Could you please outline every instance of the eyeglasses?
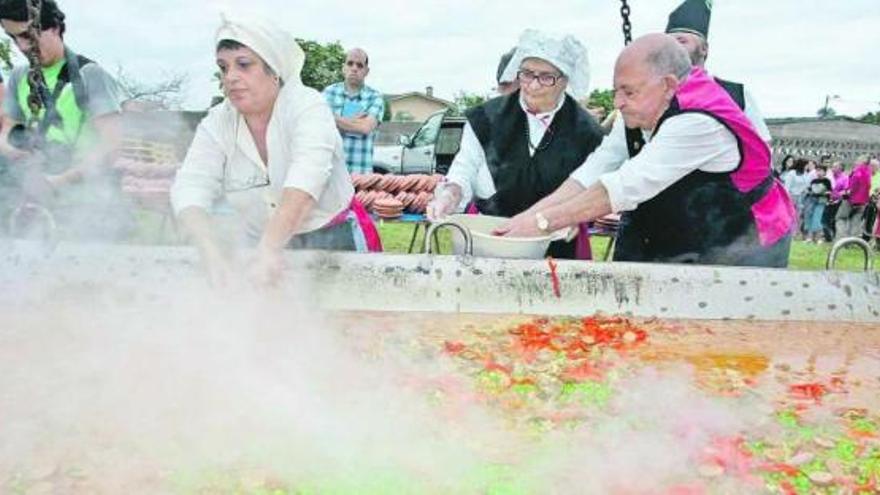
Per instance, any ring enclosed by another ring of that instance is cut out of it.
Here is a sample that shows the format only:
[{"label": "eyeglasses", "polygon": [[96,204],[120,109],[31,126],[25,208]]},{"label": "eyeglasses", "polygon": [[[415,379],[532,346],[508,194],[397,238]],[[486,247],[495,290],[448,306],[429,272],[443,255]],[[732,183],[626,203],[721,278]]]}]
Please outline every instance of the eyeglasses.
[{"label": "eyeglasses", "polygon": [[224,181],[223,188],[225,193],[235,192],[239,192],[252,189],[270,186],[270,181],[268,175],[264,173],[251,175],[246,179],[241,179],[233,178],[224,170]]},{"label": "eyeglasses", "polygon": [[559,80],[565,77],[565,75],[549,73],[537,73],[524,69],[517,72],[517,79],[522,83],[526,85],[530,84],[532,81],[537,79],[538,83],[542,86],[549,87],[555,86]]},{"label": "eyeglasses", "polygon": [[365,67],[365,63],[359,62],[349,60],[345,62],[345,65],[349,67],[357,67],[358,69],[362,69]]}]

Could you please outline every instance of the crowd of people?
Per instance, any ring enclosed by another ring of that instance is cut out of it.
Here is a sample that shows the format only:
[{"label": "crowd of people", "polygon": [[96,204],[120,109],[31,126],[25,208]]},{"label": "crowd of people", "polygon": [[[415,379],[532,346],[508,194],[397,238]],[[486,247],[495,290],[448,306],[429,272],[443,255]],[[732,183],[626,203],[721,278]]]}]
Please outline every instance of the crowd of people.
[{"label": "crowd of people", "polygon": [[796,205],[800,222],[800,234],[804,241],[820,244],[848,237],[857,237],[874,243],[880,250],[880,161],[877,157],[866,155],[859,157],[850,165],[826,155],[819,160],[800,158],[788,155],[781,161],[781,169],[777,171],[786,189]]},{"label": "crowd of people", "polygon": [[[665,32],[645,35],[623,49],[614,67],[615,112],[601,124],[580,103],[589,93],[590,68],[586,47],[572,35],[554,36],[532,29],[524,30],[515,47],[503,55],[497,70],[498,96],[468,111],[461,147],[427,211],[431,221],[465,210],[510,218],[496,235],[529,238],[572,226],[580,233],[573,241],[552,244],[547,254],[563,258],[590,258],[588,223],[610,213],[622,214],[614,258],[619,261],[785,267],[800,218],[801,235],[818,242],[832,226],[837,235],[857,234],[868,209],[869,181],[879,166],[876,159],[861,160],[848,175],[838,163],[826,174],[823,166],[788,158],[780,181],[773,172],[768,129],[747,86],[710,75],[706,68],[711,2],[686,0],[669,17]],[[216,211],[231,212],[239,237],[257,248],[250,270],[257,280],[270,285],[280,277],[284,249],[296,248],[377,251],[382,247],[374,224],[354,194],[350,174],[371,172],[373,139],[385,109],[381,93],[365,84],[371,66],[365,49],[349,49],[342,68],[344,80],[318,92],[300,81],[305,57],[292,34],[268,22],[223,18],[215,37],[214,54],[225,97],[199,125],[171,189],[170,203],[183,231],[200,252],[212,282],[223,284],[232,264],[224,247],[230,236],[214,227]],[[54,0],[43,0],[41,14],[34,19],[25,0],[0,0],[0,24],[31,64],[14,69],[6,90],[0,150],[18,201],[44,203],[75,216],[87,214],[82,226],[94,234],[113,224],[100,216],[115,211],[104,165],[111,160],[120,138],[120,94],[116,82],[96,62],[77,54],[64,42],[65,16]]]}]

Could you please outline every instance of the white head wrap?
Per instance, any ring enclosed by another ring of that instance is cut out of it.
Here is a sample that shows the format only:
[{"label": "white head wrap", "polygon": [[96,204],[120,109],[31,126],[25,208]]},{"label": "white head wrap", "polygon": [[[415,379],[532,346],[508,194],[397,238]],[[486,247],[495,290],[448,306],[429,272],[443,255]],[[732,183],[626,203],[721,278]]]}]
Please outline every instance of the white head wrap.
[{"label": "white head wrap", "polygon": [[225,15],[221,15],[221,25],[218,29],[215,38],[215,45],[223,40],[231,40],[243,44],[259,55],[269,67],[275,71],[285,83],[301,83],[300,75],[305,59],[305,55],[293,36],[286,31],[266,21],[253,19],[238,21],[231,20]]},{"label": "white head wrap", "polygon": [[566,91],[577,100],[588,96],[590,74],[587,50],[577,39],[570,35],[559,38],[555,38],[549,35],[533,29],[527,29],[521,34],[515,53],[500,80],[515,80],[521,64],[526,58],[537,58],[553,64],[568,80]]}]

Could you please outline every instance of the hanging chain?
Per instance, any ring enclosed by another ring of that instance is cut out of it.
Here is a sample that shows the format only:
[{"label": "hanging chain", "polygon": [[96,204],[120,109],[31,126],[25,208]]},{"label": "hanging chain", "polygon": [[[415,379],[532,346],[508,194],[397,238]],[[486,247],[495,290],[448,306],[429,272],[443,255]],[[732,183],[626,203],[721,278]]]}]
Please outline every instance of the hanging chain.
[{"label": "hanging chain", "polygon": [[27,100],[31,114],[30,118],[32,126],[37,122],[39,112],[46,104],[45,97],[47,93],[46,85],[42,70],[41,57],[39,42],[42,31],[41,20],[42,0],[28,0],[27,4],[29,25],[27,31],[29,46],[25,54],[29,62],[30,67],[28,73],[27,80],[30,90]]},{"label": "hanging chain", "polygon": [[632,40],[632,26],[629,17],[631,13],[631,10],[628,4],[627,0],[621,0],[620,14],[622,18],[622,30],[623,32],[625,45],[628,45]]}]

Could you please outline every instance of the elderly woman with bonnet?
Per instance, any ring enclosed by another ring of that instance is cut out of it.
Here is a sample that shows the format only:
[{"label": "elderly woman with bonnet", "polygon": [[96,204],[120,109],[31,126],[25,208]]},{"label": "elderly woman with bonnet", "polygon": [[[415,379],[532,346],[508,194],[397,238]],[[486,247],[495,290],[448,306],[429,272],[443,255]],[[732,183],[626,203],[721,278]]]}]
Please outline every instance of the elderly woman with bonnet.
[{"label": "elderly woman with bonnet", "polygon": [[[588,94],[589,72],[587,53],[583,45],[572,36],[555,37],[535,30],[525,30],[510,60],[498,80],[518,80],[519,89],[509,94],[492,99],[468,112],[460,149],[451,166],[445,183],[439,185],[428,211],[429,219],[436,220],[471,205],[470,211],[497,216],[512,217],[526,210],[560,185],[599,145],[604,135],[594,118],[576,102]],[[559,258],[590,258],[590,252],[585,225],[577,242],[553,242],[547,254]],[[541,218],[535,218],[539,225],[543,225]]]},{"label": "elderly woman with bonnet", "polygon": [[345,166],[342,144],[331,113],[320,93],[303,85],[299,77],[305,57],[292,35],[263,21],[239,22],[224,19],[216,35],[216,62],[220,72],[225,101],[212,109],[200,124],[172,189],[172,206],[181,223],[199,250],[213,284],[223,284],[229,272],[229,262],[211,222],[211,212],[232,211],[242,234],[257,246],[257,254],[250,272],[257,282],[268,285],[277,282],[281,274],[283,249],[293,248],[376,251],[381,249],[376,231],[368,215],[354,199],[354,191]]}]

